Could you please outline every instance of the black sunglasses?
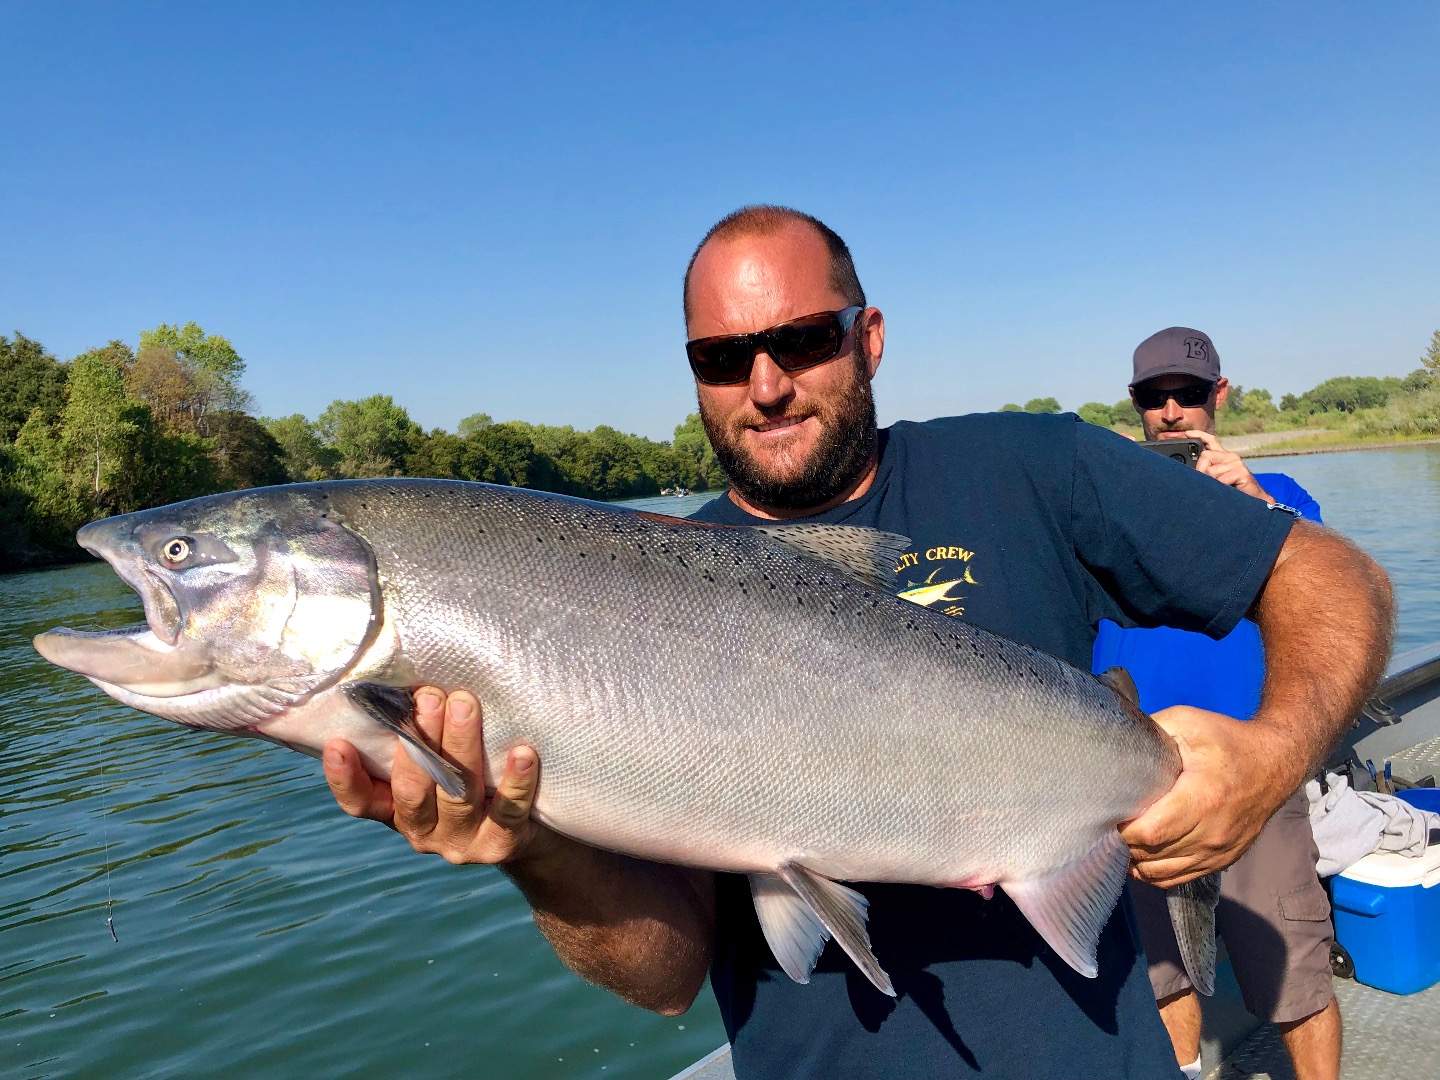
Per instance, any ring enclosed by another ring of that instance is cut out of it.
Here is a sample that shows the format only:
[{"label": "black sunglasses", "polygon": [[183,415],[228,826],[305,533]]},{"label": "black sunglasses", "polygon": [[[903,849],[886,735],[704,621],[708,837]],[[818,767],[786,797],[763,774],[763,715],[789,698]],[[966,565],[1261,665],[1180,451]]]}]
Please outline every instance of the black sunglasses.
[{"label": "black sunglasses", "polygon": [[1162,409],[1172,397],[1181,408],[1193,408],[1203,406],[1209,399],[1215,387],[1215,383],[1203,382],[1170,389],[1163,389],[1141,385],[1132,388],[1135,402],[1140,409],[1148,411]]},{"label": "black sunglasses", "polygon": [[733,385],[747,382],[751,374],[756,353],[762,347],[779,367],[787,373],[799,372],[836,359],[863,306],[852,306],[838,311],[811,314],[750,334],[717,336],[689,340],[685,346],[690,365],[697,380],[708,385]]}]

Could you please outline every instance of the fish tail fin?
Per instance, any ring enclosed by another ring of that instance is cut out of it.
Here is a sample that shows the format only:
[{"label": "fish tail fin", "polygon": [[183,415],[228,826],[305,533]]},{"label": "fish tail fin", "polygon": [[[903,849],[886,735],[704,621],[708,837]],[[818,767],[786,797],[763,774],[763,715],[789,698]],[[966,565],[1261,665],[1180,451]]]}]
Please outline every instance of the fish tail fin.
[{"label": "fish tail fin", "polygon": [[1071,862],[1043,876],[1018,882],[1000,882],[1001,886],[1039,934],[1064,961],[1082,975],[1092,979],[1099,973],[1096,958],[1099,938],[1123,890],[1130,862],[1129,852],[1116,830],[1110,829],[1090,850]]},{"label": "fish tail fin", "polygon": [[1167,906],[1183,965],[1194,988],[1203,995],[1212,996],[1215,986],[1216,951],[1216,909],[1220,894],[1220,871],[1166,890]]}]

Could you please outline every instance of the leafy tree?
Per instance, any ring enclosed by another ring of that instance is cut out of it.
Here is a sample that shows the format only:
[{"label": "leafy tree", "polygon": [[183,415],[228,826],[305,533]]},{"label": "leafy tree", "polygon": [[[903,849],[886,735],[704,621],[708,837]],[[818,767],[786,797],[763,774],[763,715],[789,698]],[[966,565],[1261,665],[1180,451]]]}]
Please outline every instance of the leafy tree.
[{"label": "leafy tree", "polygon": [[1110,406],[1095,402],[1090,402],[1080,406],[1077,412],[1082,420],[1095,425],[1108,428],[1113,426],[1115,422],[1114,412]]},{"label": "leafy tree", "polygon": [[1011,403],[1006,403],[1000,407],[999,412],[1019,412],[1024,411],[1021,406]]},{"label": "leafy tree", "polygon": [[424,436],[420,428],[411,421],[407,411],[396,404],[389,395],[374,395],[358,401],[334,401],[316,421],[322,441],[340,454],[340,474],[349,477],[381,477],[402,475],[402,464]]},{"label": "leafy tree", "polygon": [[1024,412],[1035,414],[1057,414],[1061,412],[1062,408],[1058,400],[1052,397],[1030,399],[1025,405]]},{"label": "leafy tree", "polygon": [[1436,329],[1432,334],[1429,346],[1420,359],[1424,370],[1431,376],[1440,376],[1440,329]]},{"label": "leafy tree", "polygon": [[728,480],[715,454],[701,420],[700,413],[690,413],[683,422],[674,429],[672,444],[674,452],[694,463],[692,478],[684,482],[683,486],[700,490],[723,488],[728,484]]},{"label": "leafy tree", "polygon": [[52,421],[57,418],[64,404],[65,369],[39,343],[16,332],[13,341],[0,334],[0,443],[13,443],[20,429],[35,409],[40,408],[47,419]]},{"label": "leafy tree", "polygon": [[1234,416],[1268,419],[1274,416],[1277,411],[1269,391],[1262,388],[1248,391],[1238,384],[1232,384],[1229,388],[1227,399],[1223,407],[1224,411]]},{"label": "leafy tree", "polygon": [[245,413],[225,409],[214,414],[211,419],[213,446],[211,453],[217,466],[220,486],[228,490],[283,484],[289,480],[281,445],[261,423]]},{"label": "leafy tree", "polygon": [[538,448],[523,426],[512,423],[503,423],[477,429],[466,440],[469,478],[482,481],[545,490],[557,490],[560,486],[560,478],[554,462]]},{"label": "leafy tree", "polygon": [[1297,408],[1299,399],[1294,393],[1287,393],[1282,396],[1279,405],[1280,412],[1294,412]]},{"label": "leafy tree", "polygon": [[43,561],[61,552],[76,558],[81,554],[73,539],[75,530],[96,516],[95,506],[83,484],[74,485],[67,479],[59,425],[48,423],[42,410],[36,408],[17,435],[11,456],[9,485],[20,497],[29,544],[18,548],[18,562],[23,565]]},{"label": "leafy tree", "polygon": [[253,406],[252,397],[239,386],[247,364],[228,339],[217,335],[209,335],[196,323],[190,322],[181,327],[164,324],[140,334],[139,345],[141,351],[151,348],[167,349],[193,379],[196,395],[193,417],[194,429],[201,435],[209,435],[209,415],[220,410],[247,411]]},{"label": "leafy tree", "polygon": [[494,422],[491,416],[486,413],[476,413],[461,419],[457,427],[457,432],[460,437],[466,438],[482,429],[492,426]]},{"label": "leafy tree", "polygon": [[111,490],[107,512],[123,513],[213,493],[229,486],[212,454],[213,441],[188,433],[170,435],[162,431],[144,406],[132,402],[134,431],[125,468]]},{"label": "leafy tree", "polygon": [[403,464],[405,476],[443,479],[470,479],[465,474],[465,440],[458,435],[436,428],[416,439]]},{"label": "leafy tree", "polygon": [[125,395],[122,371],[97,353],[86,353],[70,363],[66,403],[61,416],[61,439],[62,471],[73,479],[82,474],[87,476],[91,494],[97,506],[105,504],[104,495],[117,477],[122,477],[129,444],[138,431],[137,406]]},{"label": "leafy tree", "polygon": [[128,393],[147,405],[163,430],[173,433],[184,432],[199,434],[209,406],[206,394],[200,387],[194,366],[184,363],[171,347],[153,344],[142,347],[126,371],[125,384]]},{"label": "leafy tree", "polygon": [[324,443],[316,426],[299,413],[277,419],[261,419],[261,423],[280,448],[281,462],[289,480],[296,482],[330,479],[339,475],[340,453]]},{"label": "leafy tree", "polygon": [[1431,381],[1435,378],[1430,371],[1423,367],[1413,371],[1402,380],[1403,393],[1414,393],[1429,389],[1435,384]]},{"label": "leafy tree", "polygon": [[1391,395],[1400,389],[1401,380],[1393,378],[1383,380],[1370,376],[1341,376],[1324,381],[1303,395],[1297,407],[1302,411],[1319,411],[1333,411],[1352,413],[1360,409],[1383,406]]}]

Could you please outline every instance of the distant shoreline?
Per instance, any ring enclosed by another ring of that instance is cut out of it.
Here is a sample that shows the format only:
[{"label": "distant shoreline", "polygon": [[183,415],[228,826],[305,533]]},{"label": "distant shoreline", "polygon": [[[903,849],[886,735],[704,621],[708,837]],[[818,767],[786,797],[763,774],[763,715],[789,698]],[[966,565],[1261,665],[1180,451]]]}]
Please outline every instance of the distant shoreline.
[{"label": "distant shoreline", "polygon": [[1417,439],[1354,440],[1332,443],[1310,444],[1273,444],[1249,450],[1237,450],[1242,458],[1251,459],[1343,452],[1355,450],[1388,449],[1430,445],[1440,445],[1440,438],[1419,438]]}]

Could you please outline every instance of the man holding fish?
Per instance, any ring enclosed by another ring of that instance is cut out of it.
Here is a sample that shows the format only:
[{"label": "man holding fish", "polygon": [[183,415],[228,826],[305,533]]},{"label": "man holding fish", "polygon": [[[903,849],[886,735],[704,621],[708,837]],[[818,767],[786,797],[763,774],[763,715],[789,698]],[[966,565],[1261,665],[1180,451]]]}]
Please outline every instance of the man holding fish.
[{"label": "man holding fish", "polygon": [[[1313,771],[1375,683],[1389,649],[1389,588],[1377,566],[1340,538],[1070,418],[996,414],[876,428],[871,384],[884,352],[885,320],[865,299],[844,241],[811,217],[781,208],[752,206],[723,219],[698,247],[685,277],[687,347],[706,431],[734,486],[696,516],[725,526],[812,523],[870,527],[909,538],[896,560],[890,592],[1087,667],[1097,621],[1182,627],[1221,637],[1249,612],[1261,628],[1269,664],[1262,703],[1250,723],[1180,706],[1155,717],[1178,743],[1183,770],[1172,788],[1120,830],[1138,878],[1168,888],[1233,863],[1292,790]],[[1096,942],[1097,978],[1083,978],[1048,950],[1056,938],[1034,896],[982,876],[944,889],[898,884],[854,886],[896,996],[883,994],[832,948],[821,954],[807,986],[785,978],[745,877],[622,856],[563,837],[529,817],[546,765],[528,746],[512,748],[492,796],[451,797],[405,755],[396,753],[390,782],[371,779],[353,745],[337,739],[324,749],[325,774],[342,809],[392,825],[418,849],[457,863],[497,863],[518,883],[555,950],[575,971],[644,1007],[675,1014],[689,1007],[709,974],[732,1042],[738,1077],[1176,1076],[1175,1058],[1156,1010],[1126,901],[1113,912]],[[454,764],[483,776],[481,705],[469,692],[416,691],[417,725]],[[1100,752],[1082,744],[1057,748],[1053,771],[1057,815],[1065,802],[1071,757]],[[812,760],[793,760],[796,776],[824,761],[828,747],[815,744]],[[1157,484],[1185,486],[1182,497],[1160,501]],[[1172,501],[1188,506],[1183,522],[1163,512]],[[1043,833],[1044,817],[1023,824]]]}]

